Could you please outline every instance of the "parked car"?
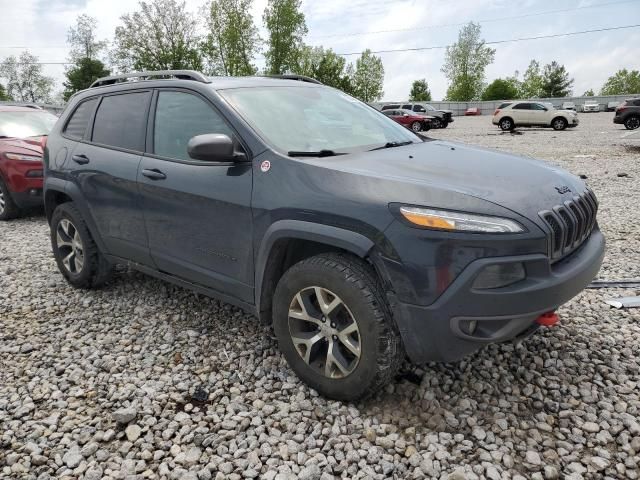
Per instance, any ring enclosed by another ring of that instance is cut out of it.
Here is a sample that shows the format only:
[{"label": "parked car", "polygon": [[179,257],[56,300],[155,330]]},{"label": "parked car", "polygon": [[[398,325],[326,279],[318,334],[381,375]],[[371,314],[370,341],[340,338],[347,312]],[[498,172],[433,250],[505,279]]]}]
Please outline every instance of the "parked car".
[{"label": "parked car", "polygon": [[616,124],[624,124],[625,128],[632,130],[636,129],[640,127],[640,98],[626,99],[622,104],[617,107],[615,111],[615,115],[613,121]]},{"label": "parked car", "polygon": [[425,130],[430,130],[434,117],[418,114],[410,110],[398,109],[393,110],[384,110],[382,113],[402,125],[410,129],[415,132],[419,132]]},{"label": "parked car", "polygon": [[18,217],[25,208],[43,205],[42,192],[43,173],[42,160],[42,147],[44,139],[57,120],[57,117],[37,107],[30,106],[0,105],[0,220],[7,220]]},{"label": "parked car", "polygon": [[612,101],[607,103],[606,110],[607,112],[611,112],[615,111],[616,107],[620,105],[620,102],[616,101]]},{"label": "parked car", "polygon": [[401,109],[410,110],[416,113],[427,115],[434,117],[432,123],[432,128],[445,128],[454,121],[451,110],[438,110],[430,104],[411,103],[407,103],[405,104],[392,104],[384,105],[381,109],[381,111],[392,109],[392,110]]},{"label": "parked car", "polygon": [[464,115],[467,116],[474,116],[481,115],[481,111],[479,108],[475,107],[470,107],[466,109]]},{"label": "parked car", "polygon": [[[604,253],[604,240],[596,220],[598,205],[595,195],[580,178],[539,161],[457,143],[424,139],[372,108],[338,90],[314,83],[261,77],[209,77],[190,71],[132,73],[98,80],[90,88],[74,95],[50,134],[45,149],[45,211],[50,225],[53,254],[62,275],[76,288],[95,288],[107,281],[113,264],[126,263],[131,268],[237,305],[272,324],[280,348],[293,371],[322,396],[350,401],[372,393],[393,379],[406,356],[413,362],[455,361],[487,344],[526,337],[541,326],[558,322],[554,311],[581,291],[598,272]],[[315,112],[351,125],[350,133],[317,120]]]},{"label": "parked car", "polygon": [[561,106],[561,110],[571,110],[576,111],[576,107],[574,102],[563,102]]},{"label": "parked car", "polygon": [[583,105],[582,107],[582,111],[585,112],[599,112],[600,110],[600,106],[598,102],[596,101],[590,100],[586,100]]},{"label": "parked car", "polygon": [[556,110],[540,102],[526,101],[515,101],[502,103],[499,108],[495,110],[492,121],[493,124],[499,126],[504,131],[512,130],[517,127],[550,127],[556,130],[563,130],[568,127],[575,127],[579,123],[576,111],[564,110]]}]

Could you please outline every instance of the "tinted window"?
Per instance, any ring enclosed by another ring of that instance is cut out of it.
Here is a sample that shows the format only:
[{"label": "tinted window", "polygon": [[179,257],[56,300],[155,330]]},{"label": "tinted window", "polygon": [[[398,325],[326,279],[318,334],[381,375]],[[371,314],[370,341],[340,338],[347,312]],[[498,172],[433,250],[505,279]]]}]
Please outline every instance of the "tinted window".
[{"label": "tinted window", "polygon": [[510,103],[512,102],[506,102],[508,103],[503,103],[499,105],[498,109],[503,109],[512,104]]},{"label": "tinted window", "polygon": [[64,131],[67,135],[79,139],[83,139],[85,132],[98,99],[94,98],[80,103],[70,117]]},{"label": "tinted window", "polygon": [[404,106],[403,104],[401,108],[403,109],[407,109],[411,110],[412,106],[409,104],[405,104]]},{"label": "tinted window", "polygon": [[103,97],[96,114],[94,123],[92,140],[96,143],[137,151],[143,151],[146,126],[146,117],[147,105],[151,92],[137,92]]},{"label": "tinted window", "polygon": [[518,109],[529,110],[531,109],[531,105],[527,103],[521,103],[514,106],[513,109]]},{"label": "tinted window", "polygon": [[422,113],[426,112],[426,110],[423,106],[419,105],[414,105],[413,107],[413,111],[417,112],[421,112]]},{"label": "tinted window", "polygon": [[154,137],[154,153],[158,155],[172,158],[189,160],[190,158],[187,152],[187,144],[192,137],[203,134],[212,133],[220,133],[233,137],[233,132],[218,113],[202,99],[194,95],[182,92],[167,91],[159,93],[155,116]]},{"label": "tinted window", "polygon": [[547,109],[546,108],[544,105],[540,104],[530,104],[532,110],[538,110],[542,111]]},{"label": "tinted window", "polygon": [[386,110],[399,108],[399,105],[395,104],[396,105],[392,104],[390,105],[386,105],[382,107],[382,110]]}]

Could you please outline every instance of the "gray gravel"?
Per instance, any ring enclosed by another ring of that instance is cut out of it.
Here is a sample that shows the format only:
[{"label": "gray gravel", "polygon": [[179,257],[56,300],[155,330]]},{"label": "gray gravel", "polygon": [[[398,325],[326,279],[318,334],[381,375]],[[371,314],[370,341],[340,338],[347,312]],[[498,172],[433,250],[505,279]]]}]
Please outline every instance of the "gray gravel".
[{"label": "gray gravel", "polygon": [[[520,345],[493,345],[459,363],[409,367],[388,390],[363,403],[349,404],[324,400],[297,380],[278,353],[270,330],[235,308],[135,273],[121,273],[104,290],[85,292],[67,287],[51,259],[47,224],[40,215],[0,225],[0,478],[233,479],[427,478],[470,479],[639,478],[640,455],[640,310],[613,310],[601,300],[627,291],[586,291],[561,309],[562,326],[538,333]],[[585,173],[601,201],[600,223],[610,242],[602,277],[619,279],[640,276],[640,238],[637,219],[640,200],[640,153],[620,144],[621,130],[610,123],[611,114],[580,114],[582,125],[571,131],[525,130],[523,136],[500,135],[487,117],[459,119],[447,130],[431,132],[435,135],[546,158],[576,173]]]}]

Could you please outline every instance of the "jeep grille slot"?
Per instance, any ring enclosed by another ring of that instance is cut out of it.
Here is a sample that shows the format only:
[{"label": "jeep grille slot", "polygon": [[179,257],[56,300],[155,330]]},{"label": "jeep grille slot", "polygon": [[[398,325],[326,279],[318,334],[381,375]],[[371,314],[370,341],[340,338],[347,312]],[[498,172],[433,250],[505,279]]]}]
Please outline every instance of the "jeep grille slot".
[{"label": "jeep grille slot", "polygon": [[552,261],[559,260],[576,249],[588,238],[596,223],[596,218],[598,207],[597,199],[591,190],[587,190],[582,194],[577,196],[561,205],[557,205],[548,210],[541,211],[539,214],[549,228],[549,245]]}]

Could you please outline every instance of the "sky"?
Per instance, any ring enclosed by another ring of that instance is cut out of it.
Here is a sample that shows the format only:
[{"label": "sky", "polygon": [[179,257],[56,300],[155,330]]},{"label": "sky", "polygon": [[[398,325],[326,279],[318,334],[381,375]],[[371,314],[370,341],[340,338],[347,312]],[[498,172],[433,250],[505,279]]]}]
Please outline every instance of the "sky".
[{"label": "sky", "polygon": [[[640,24],[640,0],[459,0],[453,1],[431,0],[301,0],[309,32],[305,42],[310,45],[321,45],[340,54],[359,52],[365,49],[380,50],[432,47],[443,47],[456,41],[461,24],[470,21],[481,22],[482,37],[488,42]],[[623,68],[640,70],[640,27],[571,36],[497,44],[494,62],[486,70],[486,81],[512,75],[517,71],[523,74],[532,58],[543,64],[555,60],[564,65],[575,80],[573,89],[576,96],[590,89],[598,92],[608,76]],[[0,61],[11,55],[17,55],[26,48],[43,62],[68,62],[67,32],[81,13],[98,18],[97,37],[110,41],[122,15],[137,9],[136,0],[0,0]],[[407,100],[412,81],[423,78],[427,80],[434,100],[442,99],[446,93],[447,81],[441,70],[444,60],[444,47],[426,50],[380,53],[385,71],[383,101]],[[65,65],[44,65],[44,72],[56,80],[55,92],[62,91]],[[267,35],[262,25],[262,16],[267,0],[254,0],[252,13],[264,39]],[[186,0],[188,10],[195,16],[205,0]],[[346,60],[355,62],[358,55],[345,55]],[[258,67],[264,65],[263,57],[255,58]]]}]

